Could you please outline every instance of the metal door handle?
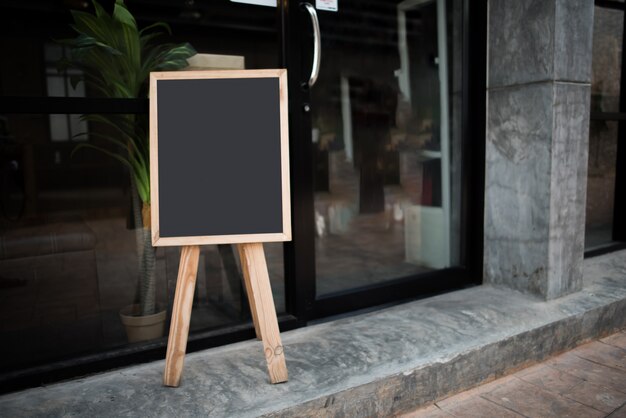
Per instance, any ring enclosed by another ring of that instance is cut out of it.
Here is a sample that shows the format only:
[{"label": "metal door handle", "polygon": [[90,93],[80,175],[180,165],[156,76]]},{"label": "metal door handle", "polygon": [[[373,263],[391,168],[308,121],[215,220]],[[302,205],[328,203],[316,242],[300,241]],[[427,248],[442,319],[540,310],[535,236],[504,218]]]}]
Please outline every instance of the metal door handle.
[{"label": "metal door handle", "polygon": [[321,60],[321,38],[319,22],[317,14],[315,8],[309,3],[302,3],[302,7],[307,10],[310,16],[314,34],[314,43],[313,60],[311,72],[309,80],[307,84],[310,88],[314,85],[318,77],[320,68]]}]

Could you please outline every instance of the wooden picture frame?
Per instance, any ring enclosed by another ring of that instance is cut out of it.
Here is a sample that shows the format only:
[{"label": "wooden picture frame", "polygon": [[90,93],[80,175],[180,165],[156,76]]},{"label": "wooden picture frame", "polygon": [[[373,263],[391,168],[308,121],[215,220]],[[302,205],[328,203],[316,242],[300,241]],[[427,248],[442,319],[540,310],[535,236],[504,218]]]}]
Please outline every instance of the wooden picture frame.
[{"label": "wooden picture frame", "polygon": [[[150,73],[150,169],[152,245],[157,246],[180,246],[222,244],[234,244],[291,241],[291,219],[289,167],[288,120],[288,104],[287,77],[285,69],[270,69],[268,70],[228,70],[161,72]],[[259,78],[277,78],[279,88],[280,146],[282,205],[282,231],[269,233],[233,234],[186,236],[175,237],[169,236],[165,237],[160,235],[159,186],[159,140],[158,109],[158,81],[163,80],[247,79],[257,79]]]}]

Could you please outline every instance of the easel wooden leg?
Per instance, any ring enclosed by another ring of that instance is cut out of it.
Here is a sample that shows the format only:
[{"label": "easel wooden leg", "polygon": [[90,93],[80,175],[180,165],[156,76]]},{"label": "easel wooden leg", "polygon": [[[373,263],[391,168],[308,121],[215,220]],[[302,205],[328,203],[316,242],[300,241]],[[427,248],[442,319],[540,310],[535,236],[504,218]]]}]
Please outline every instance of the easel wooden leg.
[{"label": "easel wooden leg", "polygon": [[278,324],[263,247],[261,243],[252,244],[239,244],[238,247],[241,259],[242,268],[250,301],[253,318],[256,316],[255,326],[262,339],[271,384],[288,381],[288,375]]},{"label": "easel wooden leg", "polygon": [[244,260],[246,260],[246,255],[243,250],[243,246],[247,244],[238,244],[237,247],[240,257],[243,274],[243,278],[253,321],[255,332],[257,339],[262,340],[262,336],[258,318],[250,279],[250,275],[248,274],[244,265]]},{"label": "easel wooden leg", "polygon": [[177,281],[168,342],[163,380],[164,385],[174,387],[180,386],[179,385],[183,367],[187,341],[197,273],[199,260],[199,246],[184,246],[182,249]]}]

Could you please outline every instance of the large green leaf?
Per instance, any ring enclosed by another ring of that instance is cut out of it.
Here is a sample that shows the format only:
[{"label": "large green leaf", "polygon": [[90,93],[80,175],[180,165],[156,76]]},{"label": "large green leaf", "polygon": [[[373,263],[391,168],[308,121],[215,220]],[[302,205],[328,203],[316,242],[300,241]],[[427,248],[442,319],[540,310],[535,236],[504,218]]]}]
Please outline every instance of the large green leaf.
[{"label": "large green leaf", "polygon": [[123,0],[116,0],[113,12],[113,18],[116,20],[137,30],[137,25],[135,20],[131,13],[129,12],[124,3]]},{"label": "large green leaf", "polygon": [[81,143],[76,146],[73,150],[71,154],[72,156],[81,149],[86,148],[94,149],[107,155],[113,158],[132,170],[132,166],[129,160],[125,158],[117,153],[109,150],[103,147],[88,143]]},{"label": "large green leaf", "polygon": [[145,32],[158,28],[164,28],[167,33],[171,35],[172,34],[170,26],[166,23],[164,22],[156,22],[140,30],[140,35],[143,36]]},{"label": "large green leaf", "polygon": [[[75,23],[71,26],[75,31],[77,37],[60,42],[70,47],[71,52],[69,57],[59,62],[59,69],[76,68],[82,70],[84,80],[95,90],[107,97],[124,98],[134,98],[144,96],[147,92],[147,82],[150,71],[181,69],[187,66],[187,59],[197,52],[188,44],[159,44],[154,40],[164,33],[171,33],[169,26],[161,22],[155,23],[139,30],[135,19],[122,0],[116,0],[112,14],[108,14],[100,4],[93,0],[95,14],[77,11],[71,11]],[[79,144],[75,149],[88,148],[95,149],[112,157],[124,164],[132,171],[142,201],[147,202],[150,196],[149,165],[149,144],[147,132],[147,118],[138,116],[110,115],[87,115],[83,118],[89,122],[100,123],[114,129],[120,136],[116,137],[92,133],[93,138],[99,137],[115,145],[115,150],[106,149],[90,143]]]},{"label": "large green leaf", "polygon": [[111,43],[111,40],[114,39],[114,22],[106,13],[101,18],[85,12],[73,11],[71,12],[75,22],[72,27],[77,33],[86,35],[99,40],[105,43]]},{"label": "large green leaf", "polygon": [[105,10],[98,2],[94,1],[93,3],[96,17],[101,19],[107,17],[108,15]]}]

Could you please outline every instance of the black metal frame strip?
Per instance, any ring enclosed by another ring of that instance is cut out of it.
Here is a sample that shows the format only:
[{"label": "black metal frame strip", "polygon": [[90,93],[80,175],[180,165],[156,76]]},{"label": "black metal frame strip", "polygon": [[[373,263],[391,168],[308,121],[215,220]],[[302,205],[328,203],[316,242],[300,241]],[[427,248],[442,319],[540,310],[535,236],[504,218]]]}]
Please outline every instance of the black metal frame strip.
[{"label": "black metal frame strip", "polygon": [[311,120],[304,107],[310,102],[310,96],[305,77],[307,70],[302,47],[311,39],[308,35],[311,28],[304,10],[300,8],[301,0],[282,0],[284,22],[282,36],[283,65],[288,68],[289,96],[289,122],[292,212],[292,241],[285,244],[284,249],[286,305],[286,310],[304,323],[311,317],[315,295],[314,218],[313,172],[311,130]]},{"label": "black metal frame strip", "polygon": [[621,121],[626,120],[626,113],[618,112],[591,112],[590,119],[593,120],[616,121]]},{"label": "black metal frame strip", "polygon": [[584,258],[594,257],[610,253],[621,250],[626,249],[626,242],[614,242],[604,245],[600,246],[589,249],[584,252]]},{"label": "black metal frame strip", "polygon": [[476,284],[482,283],[483,273],[485,181],[486,136],[487,58],[488,0],[464,0],[463,51],[463,141],[463,152],[465,157],[463,169],[463,178],[465,183],[462,188],[463,197],[462,201],[466,236],[462,236],[462,241],[465,245],[465,254],[464,259],[471,276],[469,280]]},{"label": "black metal frame strip", "polygon": [[357,290],[353,290],[318,298],[315,303],[314,318],[321,318],[386,304],[396,302],[408,301],[428,297],[445,292],[473,286],[475,282],[475,277],[470,277],[467,269],[453,268],[422,274],[417,277],[411,277],[380,283]]},{"label": "black metal frame strip", "polygon": [[53,114],[92,114],[97,113],[120,114],[139,114],[148,112],[149,100],[145,99],[98,98],[58,97],[22,97],[0,96],[0,114],[4,113]]},{"label": "black metal frame strip", "polygon": [[623,2],[621,2],[613,0],[595,0],[595,5],[596,5],[600,7],[613,9],[618,10],[625,10],[626,4]]}]

